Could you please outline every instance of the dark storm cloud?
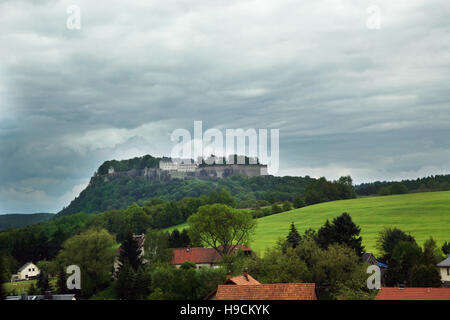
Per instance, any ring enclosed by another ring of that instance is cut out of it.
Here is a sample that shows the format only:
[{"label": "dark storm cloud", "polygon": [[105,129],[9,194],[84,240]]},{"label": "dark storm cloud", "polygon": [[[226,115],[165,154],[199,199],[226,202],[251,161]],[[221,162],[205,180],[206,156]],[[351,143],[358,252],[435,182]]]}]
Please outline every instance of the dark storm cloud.
[{"label": "dark storm cloud", "polygon": [[[337,177],[342,174],[351,174],[357,182],[379,179],[396,179],[448,172],[450,165],[450,108],[448,88],[450,82],[449,23],[450,6],[447,1],[360,1],[356,2],[312,1],[308,4],[292,0],[188,1],[39,1],[13,0],[0,3],[0,156],[0,212],[58,211],[82,190],[97,167],[106,159],[122,159],[145,154],[161,155],[170,153],[170,133],[178,127],[193,131],[193,120],[203,120],[203,128],[280,128],[280,174]],[[66,29],[67,7],[73,3],[81,7],[81,30]],[[367,7],[374,4],[381,9],[381,30],[370,30],[366,27]]]}]

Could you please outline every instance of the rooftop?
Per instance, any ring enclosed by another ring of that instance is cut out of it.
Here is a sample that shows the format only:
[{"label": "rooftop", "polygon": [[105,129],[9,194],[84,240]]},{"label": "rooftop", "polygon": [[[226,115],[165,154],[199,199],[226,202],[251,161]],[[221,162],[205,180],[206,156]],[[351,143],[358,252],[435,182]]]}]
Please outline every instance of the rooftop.
[{"label": "rooftop", "polygon": [[215,297],[218,300],[317,300],[314,283],[278,283],[276,284],[243,285],[219,285]]},{"label": "rooftop", "polygon": [[450,267],[450,255],[447,255],[449,256],[438,264],[436,265],[439,267]]},{"label": "rooftop", "polygon": [[376,299],[379,300],[450,300],[450,288],[408,288],[386,287],[382,287],[379,291]]}]

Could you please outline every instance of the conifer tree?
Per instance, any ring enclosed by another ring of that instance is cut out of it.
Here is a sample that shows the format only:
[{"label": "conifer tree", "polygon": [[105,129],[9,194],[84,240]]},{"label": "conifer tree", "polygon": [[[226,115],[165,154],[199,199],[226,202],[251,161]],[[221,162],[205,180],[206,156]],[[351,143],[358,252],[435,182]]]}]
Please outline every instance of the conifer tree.
[{"label": "conifer tree", "polygon": [[287,237],[287,240],[290,246],[294,248],[295,248],[300,244],[301,238],[301,237],[296,228],[294,224],[294,222],[291,223],[290,231]]},{"label": "conifer tree", "polygon": [[128,232],[126,237],[121,246],[119,260],[119,272],[122,267],[127,263],[136,272],[142,264],[142,259],[141,257],[142,249],[139,245],[138,241],[136,240],[131,232]]},{"label": "conifer tree", "polygon": [[41,270],[37,279],[37,287],[40,289],[41,293],[42,294],[43,294],[50,289],[50,287],[48,275],[45,271]]},{"label": "conifer tree", "polygon": [[63,267],[61,267],[58,272],[57,287],[57,289],[58,293],[63,294],[67,293],[68,289],[67,288],[67,276],[66,272]]}]

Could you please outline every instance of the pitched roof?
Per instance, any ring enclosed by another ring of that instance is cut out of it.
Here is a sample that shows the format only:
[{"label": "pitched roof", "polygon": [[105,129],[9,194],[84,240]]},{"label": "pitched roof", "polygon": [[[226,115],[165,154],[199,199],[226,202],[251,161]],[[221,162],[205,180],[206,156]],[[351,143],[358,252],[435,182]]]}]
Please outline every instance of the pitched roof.
[{"label": "pitched roof", "polygon": [[28,262],[24,264],[18,271],[19,272],[23,271],[25,269],[31,264],[34,264],[32,262]]},{"label": "pitched roof", "polygon": [[442,261],[438,264],[436,265],[439,267],[450,267],[450,255],[448,255],[448,257],[446,259]]},{"label": "pitched roof", "polygon": [[382,287],[379,291],[376,299],[379,300],[450,300],[450,288],[408,288],[386,287]]},{"label": "pitched roof", "polygon": [[242,285],[219,285],[215,297],[218,300],[317,300],[314,283],[279,283],[277,284]]},{"label": "pitched roof", "polygon": [[226,281],[225,284],[245,285],[259,285],[260,283],[250,275],[246,274],[247,275],[241,275],[233,277]]},{"label": "pitched roof", "polygon": [[[240,244],[236,244],[231,246],[230,247],[228,250],[229,253],[235,253],[239,251],[239,250],[246,251],[253,251],[250,248],[244,245]],[[221,244],[218,248],[219,250],[223,250],[223,246]]]},{"label": "pitched roof", "polygon": [[186,261],[190,261],[197,264],[202,263],[213,263],[217,262],[220,258],[219,253],[215,249],[211,248],[198,248],[177,248],[173,249],[173,253],[174,253],[173,257],[172,264],[179,265],[177,264],[182,264]]}]

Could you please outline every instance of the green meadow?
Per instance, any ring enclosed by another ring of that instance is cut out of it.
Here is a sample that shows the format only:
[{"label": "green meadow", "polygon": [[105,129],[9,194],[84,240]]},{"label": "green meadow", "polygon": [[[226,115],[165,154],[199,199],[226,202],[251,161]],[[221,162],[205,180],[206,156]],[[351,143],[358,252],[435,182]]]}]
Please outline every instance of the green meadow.
[{"label": "green meadow", "polygon": [[[331,220],[344,212],[349,213],[356,224],[360,226],[364,244],[366,251],[377,253],[376,246],[376,240],[379,232],[388,227],[397,227],[414,236],[420,245],[431,236],[441,245],[445,241],[450,241],[450,191],[437,192],[414,193],[401,195],[379,196],[337,201],[322,203],[269,216],[258,219],[258,225],[251,244],[251,248],[260,254],[264,253],[265,249],[273,246],[279,238],[284,238],[288,233],[291,222],[294,222],[300,233],[309,228],[316,230],[322,226],[327,219]],[[182,224],[165,230],[184,229],[188,224]]]},{"label": "green meadow", "polygon": [[361,229],[361,234],[366,251],[376,253],[376,240],[379,232],[388,227],[395,227],[399,228],[415,237],[417,242],[422,245],[425,240],[432,236],[440,245],[445,241],[450,241],[450,191],[443,192],[430,192],[399,195],[368,197],[322,203],[269,216],[258,219],[258,225],[251,244],[252,249],[261,254],[267,248],[273,246],[279,237],[284,237],[288,234],[290,223],[293,221],[301,234],[306,228],[319,229],[327,219],[331,220],[345,211],[350,214],[353,220]]}]

